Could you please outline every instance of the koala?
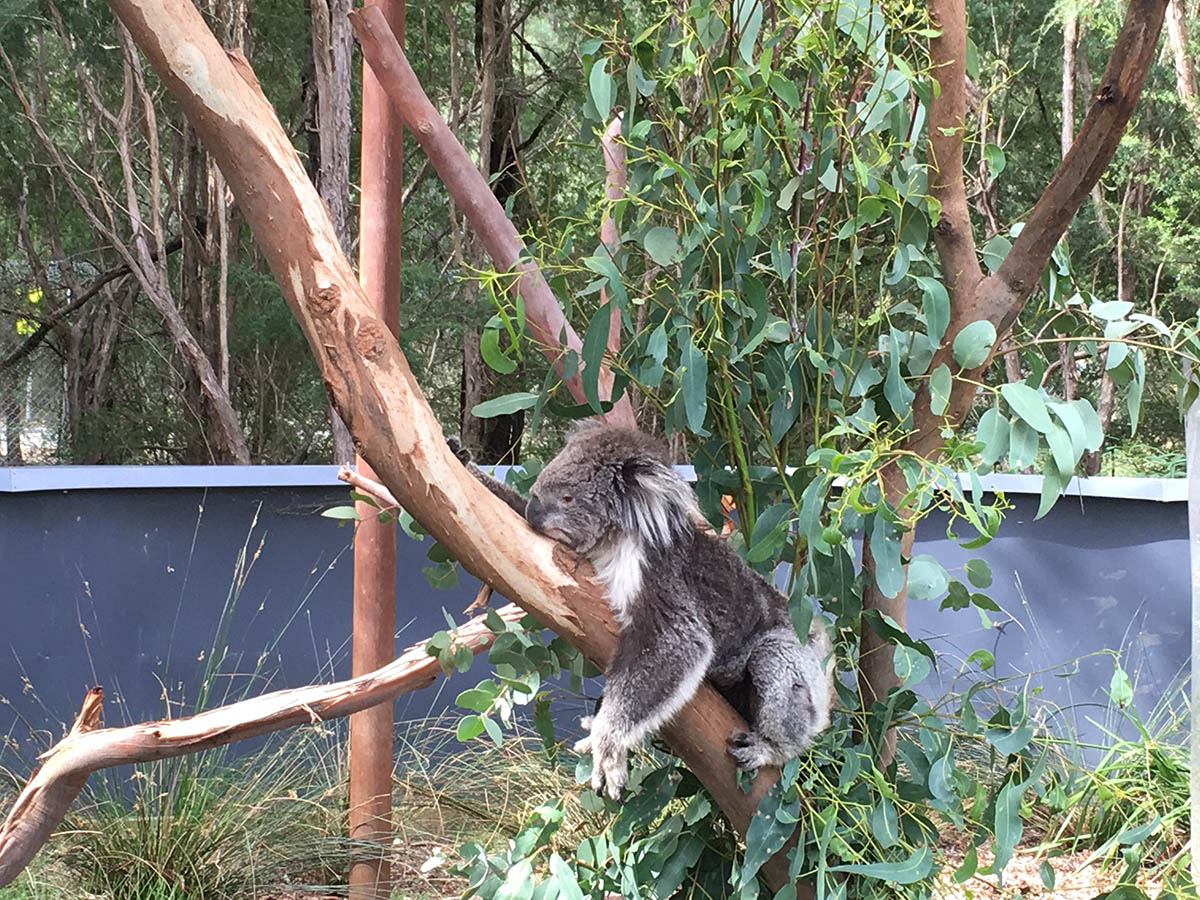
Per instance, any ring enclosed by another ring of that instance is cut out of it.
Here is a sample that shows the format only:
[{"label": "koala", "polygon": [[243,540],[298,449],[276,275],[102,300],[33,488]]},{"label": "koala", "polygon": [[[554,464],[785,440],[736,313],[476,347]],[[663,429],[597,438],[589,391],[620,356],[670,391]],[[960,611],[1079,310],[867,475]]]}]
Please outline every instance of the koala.
[{"label": "koala", "polygon": [[815,736],[828,727],[833,699],[832,643],[819,616],[802,642],[795,633],[784,596],[743,561],[731,547],[698,524],[702,521],[691,487],[675,472],[659,442],[633,429],[590,423],[578,428],[538,476],[527,500],[511,487],[482,472],[454,440],[451,447],[477,478],[528,521],[533,529],[570,547],[591,563],[621,629],[598,712],[580,723],[590,732],[575,748],[593,756],[592,788],[618,800],[627,780],[627,752],[673,717],[706,679],[746,718],[751,730],[727,738],[728,751],[743,770],[782,764],[807,749]]}]

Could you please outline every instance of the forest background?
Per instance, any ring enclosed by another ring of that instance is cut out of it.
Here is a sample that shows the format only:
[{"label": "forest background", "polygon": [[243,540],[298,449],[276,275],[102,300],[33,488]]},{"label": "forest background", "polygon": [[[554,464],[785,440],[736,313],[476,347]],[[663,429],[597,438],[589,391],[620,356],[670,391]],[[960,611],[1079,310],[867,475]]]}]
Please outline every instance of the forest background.
[{"label": "forest background", "polygon": [[[0,152],[0,410],[3,463],[298,463],[348,459],[348,438],[333,426],[318,369],[216,168],[151,73],[123,68],[122,41],[102,4],[10,4],[0,20],[5,60]],[[1200,117],[1195,75],[1196,4],[1175,0],[1145,92],[1111,165],[1055,257],[1069,291],[1040,291],[1021,313],[1003,368],[1014,383],[1040,370],[1042,385],[1062,400],[1089,399],[1107,436],[1102,452],[1087,452],[1080,467],[1090,473],[1180,475],[1184,461],[1172,361],[1153,353],[1125,377],[1102,348],[1030,342],[1096,328],[1089,304],[1128,301],[1138,313],[1167,323],[1191,318],[1200,302]],[[548,273],[580,333],[603,302],[596,271],[579,262],[600,243],[600,224],[609,211],[591,75],[600,36],[639,33],[663,13],[654,3],[624,3],[615,25],[609,4],[577,2],[514,5],[505,0],[410,9],[405,44],[421,82],[465,145],[484,158],[491,185]],[[997,259],[1054,171],[1084,112],[1121,20],[1114,4],[970,2],[967,177],[978,245]],[[479,403],[514,392],[537,392],[548,372],[542,357],[510,348],[489,265],[418,148],[405,144],[401,345],[447,433],[461,433],[484,462],[515,462],[552,451],[561,438],[552,418],[531,429],[530,404],[482,419],[471,412]],[[223,0],[203,5],[222,42],[246,53],[323,196],[353,257],[357,208],[359,62],[340,6]],[[896,257],[868,252],[854,278],[857,309],[877,319],[892,302]],[[842,224],[835,203],[812,213],[813,246]],[[649,287],[656,253],[668,261],[673,250],[641,235]],[[810,292],[835,292],[854,275],[843,265]],[[663,418],[643,402],[642,426],[661,431]],[[1135,383],[1133,414],[1123,389]],[[808,100],[797,94],[797,118]]]}]

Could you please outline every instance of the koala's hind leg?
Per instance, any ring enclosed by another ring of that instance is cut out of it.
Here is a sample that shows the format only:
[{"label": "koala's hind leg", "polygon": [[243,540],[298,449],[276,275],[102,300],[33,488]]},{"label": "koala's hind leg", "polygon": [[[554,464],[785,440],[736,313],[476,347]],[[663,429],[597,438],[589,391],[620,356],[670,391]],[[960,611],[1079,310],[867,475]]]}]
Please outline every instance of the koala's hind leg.
[{"label": "koala's hind leg", "polygon": [[779,627],[764,632],[755,639],[747,670],[759,699],[751,731],[733,735],[728,739],[729,751],[742,769],[751,770],[767,765],[779,766],[806,750],[815,736],[828,727],[830,712],[830,676],[825,657],[828,652],[828,641],[811,636],[807,642],[801,643],[791,628]]}]

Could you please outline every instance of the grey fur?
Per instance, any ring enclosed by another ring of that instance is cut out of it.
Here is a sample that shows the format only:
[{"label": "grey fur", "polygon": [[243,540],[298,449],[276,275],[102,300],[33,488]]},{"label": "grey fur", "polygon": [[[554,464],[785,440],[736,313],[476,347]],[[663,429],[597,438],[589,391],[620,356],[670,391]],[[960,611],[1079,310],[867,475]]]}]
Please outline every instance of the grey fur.
[{"label": "grey fur", "polygon": [[833,661],[830,641],[821,617],[816,617],[805,641],[799,641],[790,620],[786,599],[721,540],[698,526],[699,516],[691,489],[672,468],[657,441],[635,430],[589,423],[574,432],[561,452],[539,474],[527,503],[515,490],[480,471],[455,441],[451,445],[474,474],[540,532],[566,544],[591,561],[623,629],[608,670],[602,705],[596,716],[581,723],[591,731],[576,747],[593,755],[593,787],[618,798],[627,780],[627,751],[674,716],[706,678],[751,723],[751,731],[729,736],[729,751],[743,769],[782,764],[807,749],[815,736],[829,726],[833,695]]}]

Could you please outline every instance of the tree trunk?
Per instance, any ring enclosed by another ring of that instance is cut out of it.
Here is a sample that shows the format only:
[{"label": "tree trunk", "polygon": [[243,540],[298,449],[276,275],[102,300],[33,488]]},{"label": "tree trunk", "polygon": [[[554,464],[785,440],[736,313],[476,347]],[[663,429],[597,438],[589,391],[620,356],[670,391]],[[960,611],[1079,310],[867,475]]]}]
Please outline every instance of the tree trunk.
[{"label": "tree trunk", "polygon": [[1198,92],[1196,70],[1188,42],[1188,33],[1184,0],[1171,0],[1166,17],[1167,30],[1176,72],[1177,91],[1198,130],[1200,130],[1200,92]]},{"label": "tree trunk", "polygon": [[[1062,76],[1061,125],[1061,157],[1065,159],[1074,140],[1075,100],[1075,62],[1078,39],[1078,16],[1074,10],[1067,10],[1063,30]],[[1058,346],[1064,400],[1069,402],[1075,398],[1076,374],[1073,345],[1067,341],[1061,341]]]},{"label": "tree trunk", "polygon": [[[311,50],[314,64],[315,126],[317,153],[314,180],[345,252],[349,255],[351,248],[351,232],[349,218],[350,192],[350,155],[353,126],[351,119],[351,71],[353,36],[347,16],[352,6],[350,0],[311,0],[312,35]],[[351,435],[332,404],[327,404],[332,437],[333,462],[347,465],[353,461],[355,452]]]},{"label": "tree trunk", "polygon": [[[479,150],[479,170],[490,183],[493,195],[505,209],[520,187],[516,155],[518,118],[517,102],[513,96],[512,33],[507,20],[509,12],[506,0],[476,0],[476,50],[477,80],[481,87],[481,116]],[[481,332],[477,322],[469,321],[464,329],[460,421],[462,441],[485,464],[515,464],[520,462],[524,412],[520,411],[481,419],[471,413],[472,407],[496,394],[500,380],[484,361],[479,348]],[[468,256],[473,268],[486,266],[486,251],[477,240],[467,240]],[[472,300],[467,305],[468,310],[478,309],[478,285],[473,282],[464,286]]]}]

